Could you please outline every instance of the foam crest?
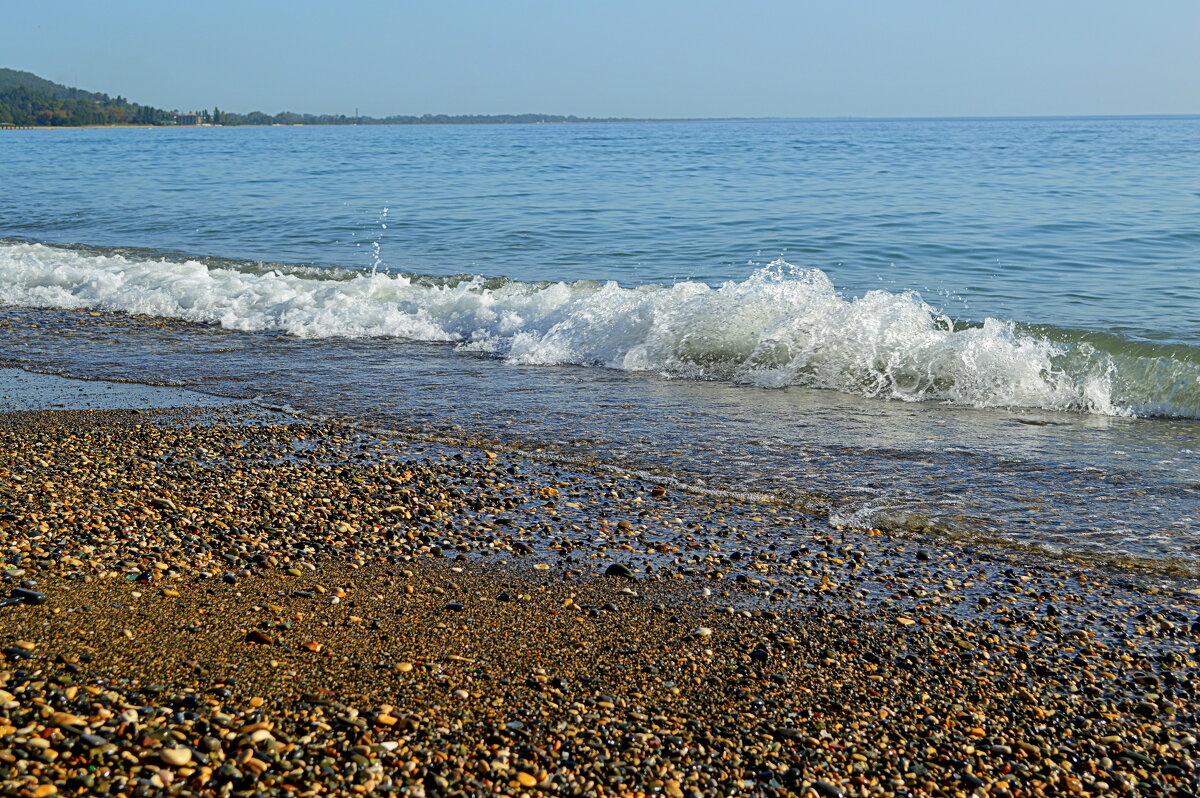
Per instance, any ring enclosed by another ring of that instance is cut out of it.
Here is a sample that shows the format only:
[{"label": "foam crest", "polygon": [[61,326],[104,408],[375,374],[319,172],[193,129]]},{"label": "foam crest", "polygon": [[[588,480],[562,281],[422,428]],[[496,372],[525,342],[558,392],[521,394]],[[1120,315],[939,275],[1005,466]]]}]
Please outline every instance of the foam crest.
[{"label": "foam crest", "polygon": [[274,330],[302,337],[386,337],[447,342],[522,364],[576,364],[661,373],[676,378],[726,380],[767,388],[801,385],[906,401],[936,400],[980,407],[1028,407],[1120,415],[1136,409],[1164,415],[1200,416],[1196,363],[1184,358],[1109,353],[1058,342],[994,318],[971,326],[953,323],[913,293],[869,292],[858,298],[842,297],[823,272],[776,262],[745,279],[714,286],[692,282],[634,288],[591,282],[537,284],[491,280],[440,281],[383,273],[345,273],[338,279],[318,278],[308,269],[264,271],[190,261],[141,260],[34,244],[0,243],[0,303],[31,306],[98,309],[185,319],[243,331]]}]

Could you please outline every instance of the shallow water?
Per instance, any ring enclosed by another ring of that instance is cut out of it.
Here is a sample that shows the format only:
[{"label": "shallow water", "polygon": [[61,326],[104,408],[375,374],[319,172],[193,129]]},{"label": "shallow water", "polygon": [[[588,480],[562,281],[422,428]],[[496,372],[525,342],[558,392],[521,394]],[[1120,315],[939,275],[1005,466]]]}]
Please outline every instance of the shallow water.
[{"label": "shallow water", "polygon": [[766,492],[821,509],[842,523],[940,531],[1110,559],[1141,557],[1188,571],[1200,550],[1200,235],[1192,228],[1200,210],[1200,119],[715,123],[528,127],[8,131],[0,142],[0,305],[0,360],[26,368],[201,388],[398,429],[495,441],[644,468],[717,489]]}]

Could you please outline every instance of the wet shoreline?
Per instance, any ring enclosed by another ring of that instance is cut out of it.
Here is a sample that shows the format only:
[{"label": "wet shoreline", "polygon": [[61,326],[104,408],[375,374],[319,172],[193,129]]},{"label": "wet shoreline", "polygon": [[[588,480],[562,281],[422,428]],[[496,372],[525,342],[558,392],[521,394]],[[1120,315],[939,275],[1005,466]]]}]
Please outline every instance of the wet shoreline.
[{"label": "wet shoreline", "polygon": [[0,609],[0,783],[19,794],[419,794],[907,795],[1099,793],[1179,794],[1196,788],[1196,648],[1200,602],[1183,581],[1166,590],[1134,575],[1060,564],[1007,562],[953,542],[919,541],[834,527],[788,508],[683,494],[655,483],[484,451],[384,438],[240,406],[204,408],[7,413],[0,425],[0,538],[8,552],[3,585],[45,592],[46,604]]}]

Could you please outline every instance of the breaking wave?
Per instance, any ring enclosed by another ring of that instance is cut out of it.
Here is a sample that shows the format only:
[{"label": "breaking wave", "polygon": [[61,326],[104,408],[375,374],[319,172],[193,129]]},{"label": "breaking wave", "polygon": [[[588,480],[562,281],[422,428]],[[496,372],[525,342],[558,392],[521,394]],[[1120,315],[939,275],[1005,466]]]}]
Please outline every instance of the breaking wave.
[{"label": "breaking wave", "polygon": [[1014,322],[991,319],[969,325],[949,319],[912,292],[871,291],[858,298],[840,295],[824,272],[777,261],[741,280],[713,286],[695,282],[625,288],[614,282],[533,283],[481,278],[446,278],[172,260],[22,243],[0,243],[0,303],[36,307],[82,308],[169,317],[247,331],[274,330],[301,337],[388,337],[448,343],[522,364],[575,364],[660,373],[676,378],[722,380],[767,388],[801,385],[906,401],[934,400],[979,407],[1026,407],[1115,415],[1200,416],[1200,356],[1194,348],[1137,343],[1101,334],[1023,328]]}]

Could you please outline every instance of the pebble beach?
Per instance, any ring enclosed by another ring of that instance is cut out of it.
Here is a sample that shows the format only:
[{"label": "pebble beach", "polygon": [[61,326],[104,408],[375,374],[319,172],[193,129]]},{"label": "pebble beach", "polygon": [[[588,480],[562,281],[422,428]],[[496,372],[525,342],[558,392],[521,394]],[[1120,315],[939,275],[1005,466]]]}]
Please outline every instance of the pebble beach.
[{"label": "pebble beach", "polygon": [[1189,795],[1197,788],[1196,640],[1200,632],[1200,593],[1194,583],[941,541],[842,528],[779,504],[692,495],[638,478],[305,422],[242,404],[212,407],[25,410],[0,415],[0,533],[4,595],[45,597],[0,608],[0,791],[7,795],[343,795],[898,796]]}]

